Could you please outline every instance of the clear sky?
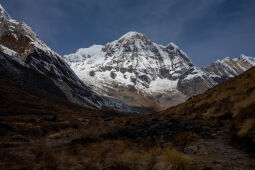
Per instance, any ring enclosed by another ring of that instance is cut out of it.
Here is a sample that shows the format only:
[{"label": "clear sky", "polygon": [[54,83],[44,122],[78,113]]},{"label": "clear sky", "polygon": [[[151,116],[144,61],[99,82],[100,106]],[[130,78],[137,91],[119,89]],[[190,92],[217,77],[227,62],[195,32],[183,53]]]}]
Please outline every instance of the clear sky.
[{"label": "clear sky", "polygon": [[0,0],[0,2],[10,15],[17,20],[26,22],[37,34],[39,38],[46,42],[52,49],[62,55],[72,53],[78,49],[88,47],[94,44],[105,44],[119,38],[123,34],[130,31],[136,31],[145,34],[148,38],[157,43],[164,45],[173,42],[186,52],[195,64],[202,66],[206,65],[218,59],[221,59],[227,56],[236,57],[243,53],[249,56],[255,56],[255,0]]}]

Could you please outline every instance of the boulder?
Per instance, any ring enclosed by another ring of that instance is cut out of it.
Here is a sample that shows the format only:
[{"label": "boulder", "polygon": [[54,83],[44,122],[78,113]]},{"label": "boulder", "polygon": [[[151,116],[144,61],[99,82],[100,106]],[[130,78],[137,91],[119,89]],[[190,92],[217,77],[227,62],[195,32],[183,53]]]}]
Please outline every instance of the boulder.
[{"label": "boulder", "polygon": [[198,150],[198,145],[194,145],[192,146],[191,146],[184,148],[184,153],[190,153]]}]

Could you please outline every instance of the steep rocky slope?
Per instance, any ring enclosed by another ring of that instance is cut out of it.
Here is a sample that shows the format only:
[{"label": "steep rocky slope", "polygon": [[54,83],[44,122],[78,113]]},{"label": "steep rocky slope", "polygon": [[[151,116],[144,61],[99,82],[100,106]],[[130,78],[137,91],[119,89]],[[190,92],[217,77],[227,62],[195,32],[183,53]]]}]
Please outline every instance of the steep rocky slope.
[{"label": "steep rocky slope", "polygon": [[24,23],[18,22],[12,19],[0,5],[0,48],[1,52],[0,56],[1,64],[1,74],[11,74],[13,78],[20,81],[25,86],[34,86],[58,95],[76,103],[95,108],[100,108],[103,103],[102,99],[96,94],[91,91],[90,88],[84,85],[57,53],[53,52],[47,45],[40,40],[38,38],[31,28]]},{"label": "steep rocky slope", "polygon": [[87,107],[100,109],[98,108],[114,109],[126,112],[140,111],[142,109],[134,109],[126,105],[115,99],[101,96],[94,92],[80,80],[60,56],[49,48],[47,45],[38,38],[31,28],[24,23],[13,20],[4,9],[1,5],[0,8],[0,70],[1,74],[10,74],[13,81],[18,81],[23,88],[35,87],[50,93],[61,97],[74,103]]},{"label": "steep rocky slope", "polygon": [[137,106],[145,106],[143,107],[154,106],[159,110],[172,105],[175,105],[184,101],[189,97],[201,93],[217,84],[215,80],[208,75],[208,73],[195,66],[183,51],[180,50],[177,46],[172,43],[166,46],[159,45],[150,41],[145,35],[135,32],[129,32],[117,40],[107,44],[105,46],[99,45],[95,45],[84,49],[80,49],[74,54],[64,56],[65,59],[74,71],[83,81],[100,94],[114,97],[130,105]]}]

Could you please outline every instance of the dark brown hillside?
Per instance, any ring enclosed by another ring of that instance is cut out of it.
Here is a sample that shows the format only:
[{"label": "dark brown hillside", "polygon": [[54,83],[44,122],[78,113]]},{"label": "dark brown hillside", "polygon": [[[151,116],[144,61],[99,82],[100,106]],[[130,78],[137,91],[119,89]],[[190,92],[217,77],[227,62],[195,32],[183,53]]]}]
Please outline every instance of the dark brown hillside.
[{"label": "dark brown hillside", "polygon": [[[236,104],[237,99],[248,105],[241,105],[244,117],[238,114],[234,117],[237,133],[247,139],[253,135],[248,119],[252,121],[254,113],[247,101],[254,101],[254,97],[248,100],[250,95],[242,95],[248,91],[253,94],[254,84],[249,84],[245,87],[240,83],[240,91],[236,92],[233,88],[238,88],[234,86],[239,84],[239,79],[245,82],[247,78],[254,81],[254,69],[252,69],[237,78],[230,81],[188,101],[184,104],[169,109],[165,112],[153,115],[131,114],[123,114],[112,111],[100,111],[88,109],[69,103],[57,97],[35,89],[23,89],[7,75],[0,75],[0,169],[105,169],[170,169],[202,169],[206,168],[219,169],[255,169],[254,160],[250,155],[236,148],[229,133],[231,129],[232,121],[231,115],[237,112],[231,112],[235,105],[230,103],[225,104],[228,112],[204,114],[208,108],[209,112],[214,106],[216,110],[222,111],[220,102],[215,101],[211,106],[199,106],[203,96],[213,96],[216,91],[220,100],[225,96],[233,94],[234,98],[228,99]],[[197,150],[183,153],[185,147],[198,146]],[[228,90],[222,91],[226,94],[221,96],[221,88],[233,90],[230,94]],[[208,97],[208,103],[212,99]],[[244,126],[242,122],[248,122]],[[194,107],[187,107],[193,104]],[[239,95],[244,96],[239,99]]]},{"label": "dark brown hillside", "polygon": [[[175,107],[170,108],[163,112],[159,115],[169,116],[174,115],[178,116],[182,116],[190,118],[195,117],[202,117],[208,120],[227,120],[222,122],[225,123],[230,122],[232,126],[231,134],[232,132],[236,141],[241,140],[242,143],[246,148],[248,143],[252,147],[249,147],[249,151],[254,151],[255,137],[255,68],[253,67],[244,73],[216,87],[209,90],[202,94],[190,99],[186,102]],[[245,144],[242,142],[247,142]]]}]

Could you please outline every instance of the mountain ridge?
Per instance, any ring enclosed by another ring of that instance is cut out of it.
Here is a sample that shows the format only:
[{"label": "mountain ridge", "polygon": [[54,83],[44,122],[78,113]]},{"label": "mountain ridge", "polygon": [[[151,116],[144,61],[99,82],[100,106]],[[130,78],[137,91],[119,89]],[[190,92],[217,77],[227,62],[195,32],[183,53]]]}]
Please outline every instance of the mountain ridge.
[{"label": "mountain ridge", "polygon": [[217,60],[217,61],[212,63],[208,66],[204,67],[201,68],[213,75],[222,77],[222,78],[226,79],[234,77],[242,73],[252,67],[255,66],[255,57],[250,57],[243,54],[236,58],[233,58],[227,57],[221,60]]}]

